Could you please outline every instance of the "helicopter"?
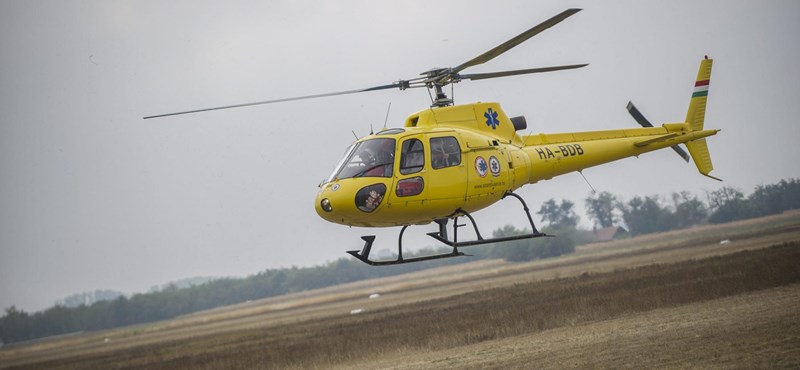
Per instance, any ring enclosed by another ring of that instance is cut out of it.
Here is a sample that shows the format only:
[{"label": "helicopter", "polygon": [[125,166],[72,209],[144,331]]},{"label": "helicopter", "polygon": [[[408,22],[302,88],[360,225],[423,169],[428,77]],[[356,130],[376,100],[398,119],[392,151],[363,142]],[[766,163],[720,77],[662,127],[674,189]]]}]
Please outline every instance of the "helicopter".
[{"label": "helicopter", "polygon": [[[641,127],[597,131],[520,135],[528,126],[524,116],[509,117],[497,102],[479,102],[457,105],[444,93],[444,87],[466,80],[478,80],[582,68],[589,64],[576,64],[485,73],[465,74],[463,70],[489,61],[582,10],[571,7],[480,55],[455,67],[430,69],[416,78],[360,89],[263,101],[149,116],[145,119],[224,109],[392,89],[427,88],[431,97],[431,106],[408,116],[401,128],[387,128],[358,139],[350,146],[329,177],[320,184],[314,201],[316,213],[327,221],[347,226],[370,227],[400,227],[396,259],[376,260],[370,258],[375,235],[361,236],[364,243],[362,249],[346,251],[362,262],[375,266],[400,264],[467,255],[458,248],[550,236],[537,230],[525,200],[513,191],[526,185],[595,166],[665,148],[671,148],[688,163],[691,156],[700,174],[719,180],[710,174],[713,167],[705,138],[716,134],[719,130],[704,128],[705,113],[713,60],[706,57],[701,61],[685,120],[655,127],[630,101],[626,109]],[[519,200],[531,230],[521,235],[483,238],[472,214],[509,197]],[[426,234],[453,249],[449,252],[409,258],[403,258],[403,236],[408,226],[433,224],[438,225],[438,231]],[[466,218],[474,231],[475,240],[459,240],[460,217]],[[452,220],[452,233],[448,233],[448,225]],[[678,144],[685,144],[688,154]]]}]

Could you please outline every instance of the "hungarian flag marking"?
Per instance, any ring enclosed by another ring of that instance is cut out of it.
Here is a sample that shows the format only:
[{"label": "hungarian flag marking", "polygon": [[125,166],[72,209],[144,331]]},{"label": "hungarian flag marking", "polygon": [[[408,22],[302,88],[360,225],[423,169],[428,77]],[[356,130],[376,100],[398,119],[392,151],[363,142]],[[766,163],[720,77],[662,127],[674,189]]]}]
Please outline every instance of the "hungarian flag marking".
[{"label": "hungarian flag marking", "polygon": [[707,96],[710,82],[710,80],[705,80],[701,81],[697,81],[695,85],[694,91],[691,98]]}]

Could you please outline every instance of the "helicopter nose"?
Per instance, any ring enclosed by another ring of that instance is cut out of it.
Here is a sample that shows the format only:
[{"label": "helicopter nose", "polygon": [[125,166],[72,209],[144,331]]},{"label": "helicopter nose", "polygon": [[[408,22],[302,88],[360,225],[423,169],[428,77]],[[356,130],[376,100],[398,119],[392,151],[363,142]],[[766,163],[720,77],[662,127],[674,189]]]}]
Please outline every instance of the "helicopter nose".
[{"label": "helicopter nose", "polygon": [[347,179],[323,185],[316,198],[315,209],[320,217],[330,222],[353,226],[366,225],[375,211],[383,204],[387,189],[386,184],[364,179]]},{"label": "helicopter nose", "polygon": [[[352,199],[347,196],[348,189],[343,189],[338,182],[324,184],[316,197],[315,206],[315,210],[320,217],[330,222],[342,224],[349,224],[352,211],[350,208],[355,208]],[[349,206],[353,203],[353,207]]]}]

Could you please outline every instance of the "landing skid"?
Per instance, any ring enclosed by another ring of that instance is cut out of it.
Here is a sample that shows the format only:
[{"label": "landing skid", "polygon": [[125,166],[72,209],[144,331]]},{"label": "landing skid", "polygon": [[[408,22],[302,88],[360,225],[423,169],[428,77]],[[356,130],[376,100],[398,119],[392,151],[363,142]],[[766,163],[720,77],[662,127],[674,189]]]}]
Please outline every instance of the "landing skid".
[{"label": "landing skid", "polygon": [[374,235],[362,236],[362,240],[364,240],[365,244],[361,251],[355,250],[346,251],[350,254],[363,262],[373,266],[392,265],[416,262],[438,259],[462,256],[467,256],[462,252],[458,251],[458,247],[453,247],[453,252],[435,255],[408,258],[404,258],[402,252],[402,239],[404,232],[409,225],[404,225],[401,230],[398,241],[398,256],[397,260],[374,261],[369,259],[369,256],[375,237]]},{"label": "landing skid", "polygon": [[[513,196],[521,202],[531,227],[532,233],[513,236],[484,239],[480,233],[473,217],[466,211],[458,209],[446,218],[434,220],[439,226],[439,231],[426,234],[452,248],[452,252],[434,255],[409,258],[404,258],[402,251],[402,237],[409,225],[404,225],[400,232],[398,240],[398,258],[394,260],[375,261],[368,258],[375,239],[375,235],[361,236],[366,245],[360,250],[352,250],[346,252],[365,263],[375,266],[401,264],[454,257],[469,256],[457,249],[461,247],[474,246],[487,244],[549,236],[538,231],[533,222],[529,209],[523,199],[512,192],[507,192],[502,198]],[[462,216],[467,217],[470,221],[478,240],[458,242],[458,228],[465,226],[467,224],[459,224],[457,219]],[[448,219],[453,219],[453,240],[448,239],[447,227]]]}]

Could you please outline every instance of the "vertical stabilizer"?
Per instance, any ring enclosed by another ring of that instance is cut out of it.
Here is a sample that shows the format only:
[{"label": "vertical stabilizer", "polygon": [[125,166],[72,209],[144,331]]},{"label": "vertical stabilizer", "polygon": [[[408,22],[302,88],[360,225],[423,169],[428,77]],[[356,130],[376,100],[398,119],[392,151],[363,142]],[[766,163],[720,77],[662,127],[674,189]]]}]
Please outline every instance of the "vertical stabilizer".
[{"label": "vertical stabilizer", "polygon": [[[693,131],[699,131],[703,130],[706,107],[710,83],[710,79],[713,60],[706,57],[701,62],[686,118],[686,122]],[[707,144],[705,138],[685,143],[692,158],[700,173],[713,179],[721,181],[721,179],[708,174],[713,170],[713,166]]]},{"label": "vertical stabilizer", "polygon": [[699,131],[703,129],[707,100],[710,83],[710,79],[713,61],[707,57],[701,62],[697,76],[693,93],[690,102],[686,118],[686,121],[693,131]]}]

